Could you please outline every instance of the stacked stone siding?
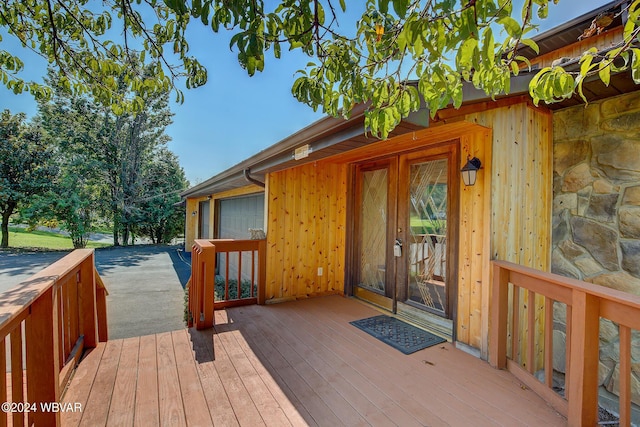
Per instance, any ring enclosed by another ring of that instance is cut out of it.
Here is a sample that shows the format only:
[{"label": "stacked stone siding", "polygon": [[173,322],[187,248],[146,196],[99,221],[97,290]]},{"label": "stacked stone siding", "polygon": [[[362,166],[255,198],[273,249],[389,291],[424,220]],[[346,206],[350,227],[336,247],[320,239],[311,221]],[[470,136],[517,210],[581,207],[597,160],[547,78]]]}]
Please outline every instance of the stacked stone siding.
[{"label": "stacked stone siding", "polygon": [[[585,105],[557,111],[554,115],[554,190],[552,272],[631,293],[640,296],[640,91]],[[600,320],[600,384],[610,392],[617,394],[619,379],[619,346],[617,325],[607,320]],[[558,344],[559,350],[554,358],[554,368],[559,372],[564,372],[565,315],[563,307],[555,307],[554,343]],[[634,331],[632,337],[632,386],[633,402],[640,405],[640,332]]]}]

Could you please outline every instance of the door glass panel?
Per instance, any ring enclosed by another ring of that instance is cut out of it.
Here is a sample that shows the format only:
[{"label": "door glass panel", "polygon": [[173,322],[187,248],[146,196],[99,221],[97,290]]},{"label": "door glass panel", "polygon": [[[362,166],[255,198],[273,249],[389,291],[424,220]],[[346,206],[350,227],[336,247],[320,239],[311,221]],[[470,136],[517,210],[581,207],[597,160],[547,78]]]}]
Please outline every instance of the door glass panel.
[{"label": "door glass panel", "polygon": [[446,269],[447,203],[447,159],[442,159],[410,165],[410,195],[409,200],[410,242],[408,257],[409,277],[408,300],[421,305],[434,312],[443,316],[447,315]]},{"label": "door glass panel", "polygon": [[387,233],[387,211],[388,169],[371,170],[362,173],[362,194],[360,212],[360,249],[359,286],[385,294],[385,290]]}]

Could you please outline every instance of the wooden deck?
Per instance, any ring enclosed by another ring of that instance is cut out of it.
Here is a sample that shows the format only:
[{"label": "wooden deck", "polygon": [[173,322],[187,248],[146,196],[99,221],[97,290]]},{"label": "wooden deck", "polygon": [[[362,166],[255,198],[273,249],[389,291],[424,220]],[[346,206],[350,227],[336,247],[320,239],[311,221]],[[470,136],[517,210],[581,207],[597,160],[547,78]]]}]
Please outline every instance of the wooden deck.
[{"label": "wooden deck", "polygon": [[187,330],[102,343],[88,354],[80,364],[64,397],[64,402],[81,403],[82,411],[63,413],[63,426],[136,425],[252,426],[267,425],[336,425],[467,426],[567,425],[565,420],[508,372],[494,370],[487,363],[456,349],[450,344],[438,345],[407,356],[350,325],[349,321],[376,315],[377,311],[355,300],[334,296],[273,305],[239,307],[216,312],[216,328],[203,331]]}]

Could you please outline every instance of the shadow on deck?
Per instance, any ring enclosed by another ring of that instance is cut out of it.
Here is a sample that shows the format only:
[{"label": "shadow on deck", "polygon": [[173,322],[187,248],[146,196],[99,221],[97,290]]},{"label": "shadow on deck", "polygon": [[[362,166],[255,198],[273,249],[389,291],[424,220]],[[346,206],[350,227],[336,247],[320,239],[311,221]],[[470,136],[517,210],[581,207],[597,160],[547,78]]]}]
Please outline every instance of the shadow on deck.
[{"label": "shadow on deck", "polygon": [[403,425],[491,425],[565,425],[567,421],[509,373],[493,369],[485,362],[456,349],[450,344],[442,344],[406,356],[350,325],[350,321],[379,314],[373,309],[355,300],[333,296],[268,306],[249,306],[216,311],[215,328],[202,331],[184,330],[107,342],[90,351],[79,366],[64,396],[64,402],[82,404],[82,411],[63,413],[62,425],[245,425],[249,426],[270,425]]}]

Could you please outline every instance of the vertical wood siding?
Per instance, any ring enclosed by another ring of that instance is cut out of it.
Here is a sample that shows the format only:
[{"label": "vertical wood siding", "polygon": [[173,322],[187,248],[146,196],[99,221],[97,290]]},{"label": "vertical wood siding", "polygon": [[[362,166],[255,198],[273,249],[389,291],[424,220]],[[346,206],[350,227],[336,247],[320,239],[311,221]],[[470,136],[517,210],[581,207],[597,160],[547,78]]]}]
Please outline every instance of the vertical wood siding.
[{"label": "vertical wood siding", "polygon": [[[549,271],[551,246],[552,160],[553,149],[551,140],[552,116],[547,110],[535,109],[524,103],[468,115],[466,120],[493,128],[493,151],[491,171],[491,192],[490,235],[491,259],[505,260],[544,271]],[[460,307],[458,319],[459,340],[469,339],[468,344],[481,349],[486,356],[488,324],[477,325],[472,318],[469,325],[470,335],[461,330],[464,325],[464,310]],[[536,300],[536,322],[540,338],[544,319],[542,308],[544,302],[540,298]],[[484,264],[484,279],[488,289],[488,266]],[[543,350],[536,343],[536,357],[541,359]],[[488,314],[488,299],[483,302],[483,311]],[[524,324],[521,336],[527,336],[527,328]],[[522,305],[530,304],[526,295]],[[468,311],[473,315],[475,306]]]},{"label": "vertical wood siding", "polygon": [[482,168],[479,172],[475,186],[466,187],[461,182],[460,195],[459,245],[457,312],[457,321],[456,340],[478,349],[482,348],[486,336],[484,324],[488,325],[489,276],[487,267],[490,257],[490,244],[489,239],[490,231],[487,226],[490,222],[492,167],[491,150],[491,129],[486,128],[481,131],[462,135],[460,140],[462,157],[462,166],[466,161],[466,155],[478,157],[482,163]]},{"label": "vertical wood siding", "polygon": [[[269,174],[267,186],[268,209],[266,302],[275,302],[290,299],[344,292],[345,229],[346,219],[346,166],[324,162],[317,162],[279,172]],[[318,276],[318,268],[322,268],[322,275]]]}]

